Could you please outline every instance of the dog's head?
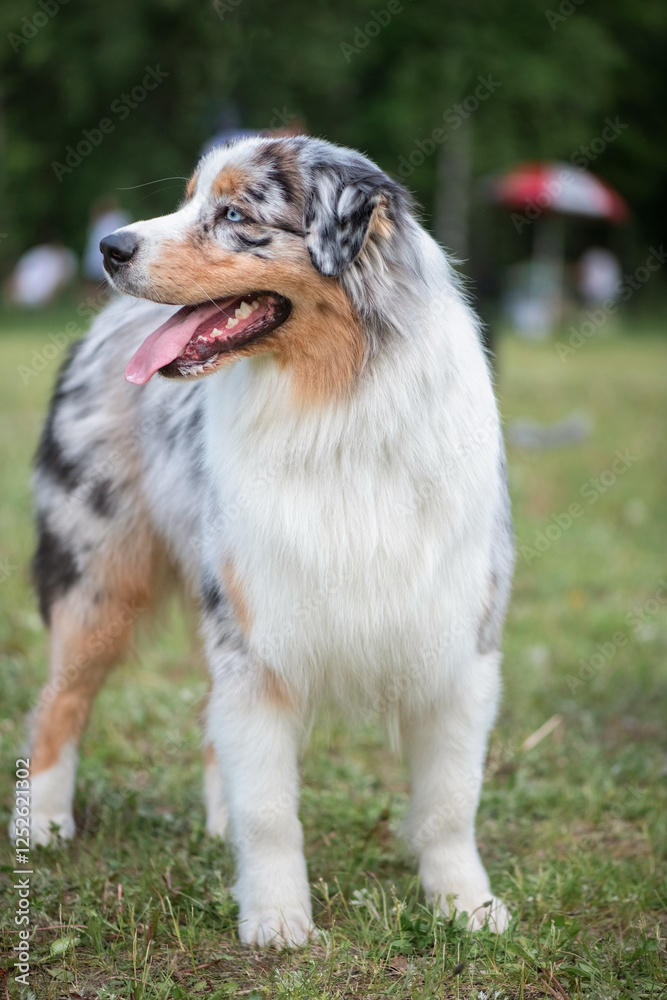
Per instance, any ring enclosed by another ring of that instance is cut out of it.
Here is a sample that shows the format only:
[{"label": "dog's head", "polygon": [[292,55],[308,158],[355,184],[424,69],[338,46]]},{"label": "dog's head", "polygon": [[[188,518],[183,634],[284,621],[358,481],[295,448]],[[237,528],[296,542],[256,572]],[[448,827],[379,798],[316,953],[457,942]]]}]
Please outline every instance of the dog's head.
[{"label": "dog's head", "polygon": [[169,377],[194,378],[211,373],[239,357],[271,351],[283,365],[291,365],[305,393],[342,390],[362,366],[366,348],[363,317],[363,271],[380,267],[409,219],[409,194],[363,155],[316,139],[287,139],[250,138],[215,149],[201,161],[187,185],[185,201],[174,214],[126,226],[101,241],[106,270],[117,290],[158,302],[179,305],[181,309],[143,343],[128,365],[126,377],[141,385],[158,372]]}]

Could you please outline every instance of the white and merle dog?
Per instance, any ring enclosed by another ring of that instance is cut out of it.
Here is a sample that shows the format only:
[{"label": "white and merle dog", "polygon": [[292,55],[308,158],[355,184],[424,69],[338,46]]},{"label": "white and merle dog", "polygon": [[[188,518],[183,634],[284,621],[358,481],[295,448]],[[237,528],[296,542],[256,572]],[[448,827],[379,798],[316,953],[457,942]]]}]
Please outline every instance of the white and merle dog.
[{"label": "white and merle dog", "polygon": [[78,743],[97,689],[128,643],[133,625],[154,600],[169,564],[197,597],[212,680],[205,745],[207,829],[222,836],[228,827],[237,853],[241,940],[248,943],[301,944],[314,929],[298,808],[298,754],[315,707],[324,700],[383,716],[402,741],[410,763],[413,800],[405,828],[428,897],[469,916],[471,926],[507,927],[508,911],[493,895],[475,844],[474,825],[487,738],[499,696],[499,645],[512,568],[512,538],[499,419],[478,329],[443,252],[416,221],[407,192],[362,155],[317,139],[252,138],[214,149],[199,163],[176,213],[119,229],[101,243],[112,285],[120,292],[76,347],[61,373],[39,449],[36,476],[39,541],[35,567],[43,614],[50,630],[50,677],[34,714],[31,749],[33,842],[74,835],[72,808]]}]

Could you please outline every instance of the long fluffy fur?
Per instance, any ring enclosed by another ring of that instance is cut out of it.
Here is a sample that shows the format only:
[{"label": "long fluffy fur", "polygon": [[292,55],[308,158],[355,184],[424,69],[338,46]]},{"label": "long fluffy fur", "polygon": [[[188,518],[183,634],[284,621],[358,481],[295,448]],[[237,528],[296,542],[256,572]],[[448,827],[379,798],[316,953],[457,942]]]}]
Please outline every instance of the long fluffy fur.
[{"label": "long fluffy fur", "polygon": [[[40,787],[32,808],[35,839],[47,840],[52,819],[72,835],[71,800],[78,738],[104,670],[126,640],[106,636],[115,620],[140,619],[168,562],[198,598],[213,687],[208,716],[209,753],[209,830],[223,834],[228,812],[238,857],[242,940],[258,943],[301,943],[311,931],[310,906],[298,819],[297,751],[314,707],[331,699],[349,712],[372,711],[401,733],[413,776],[413,806],[405,827],[429,896],[469,913],[472,925],[506,926],[506,910],[491,894],[474,842],[474,820],[487,734],[497,708],[500,636],[512,570],[511,530],[499,419],[477,325],[444,254],[413,216],[408,194],[360,154],[313,139],[249,140],[211,152],[198,168],[185,204],[173,215],[128,227],[141,250],[114,283],[139,298],[118,297],[94,323],[61,375],[39,451],[36,485],[40,538],[36,567],[44,615],[51,623],[51,679],[41,697],[33,748]],[[229,294],[247,272],[248,291],[269,274],[289,288],[295,314],[263,347],[190,384],[156,378],[141,388],[122,381],[123,366],[144,338],[174,311],[147,299],[179,304]],[[215,207],[231,196],[251,204],[256,228],[219,227]],[[357,361],[354,344],[358,334],[364,349]],[[315,339],[330,350],[311,353]]]}]

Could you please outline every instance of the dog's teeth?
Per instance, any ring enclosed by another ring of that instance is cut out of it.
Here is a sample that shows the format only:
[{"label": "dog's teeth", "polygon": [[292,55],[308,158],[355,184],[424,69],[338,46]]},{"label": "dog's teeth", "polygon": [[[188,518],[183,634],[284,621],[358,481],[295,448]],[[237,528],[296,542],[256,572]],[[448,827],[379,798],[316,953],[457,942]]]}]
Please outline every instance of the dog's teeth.
[{"label": "dog's teeth", "polygon": [[224,332],[216,328],[215,327],[212,331],[212,336],[214,337],[221,336]]},{"label": "dog's teeth", "polygon": [[239,319],[244,319],[248,317],[254,311],[249,304],[244,301],[235,311],[235,316]]},{"label": "dog's teeth", "polygon": [[258,300],[254,300],[251,304],[251,308],[254,312],[258,307],[259,309],[259,302]]},{"label": "dog's teeth", "polygon": [[[229,318],[226,325],[226,329],[231,329],[237,325],[240,319],[236,318]],[[238,309],[237,312],[238,314]]]}]

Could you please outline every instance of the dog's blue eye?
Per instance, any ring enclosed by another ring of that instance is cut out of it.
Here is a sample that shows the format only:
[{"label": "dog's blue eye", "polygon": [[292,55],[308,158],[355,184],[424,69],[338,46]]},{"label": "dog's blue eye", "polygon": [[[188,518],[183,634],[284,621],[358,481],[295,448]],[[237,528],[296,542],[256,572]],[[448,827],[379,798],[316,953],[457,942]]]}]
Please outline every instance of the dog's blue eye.
[{"label": "dog's blue eye", "polygon": [[245,217],[243,215],[239,210],[231,206],[229,206],[224,213],[224,217],[229,221],[234,222],[238,222],[243,221]]}]

